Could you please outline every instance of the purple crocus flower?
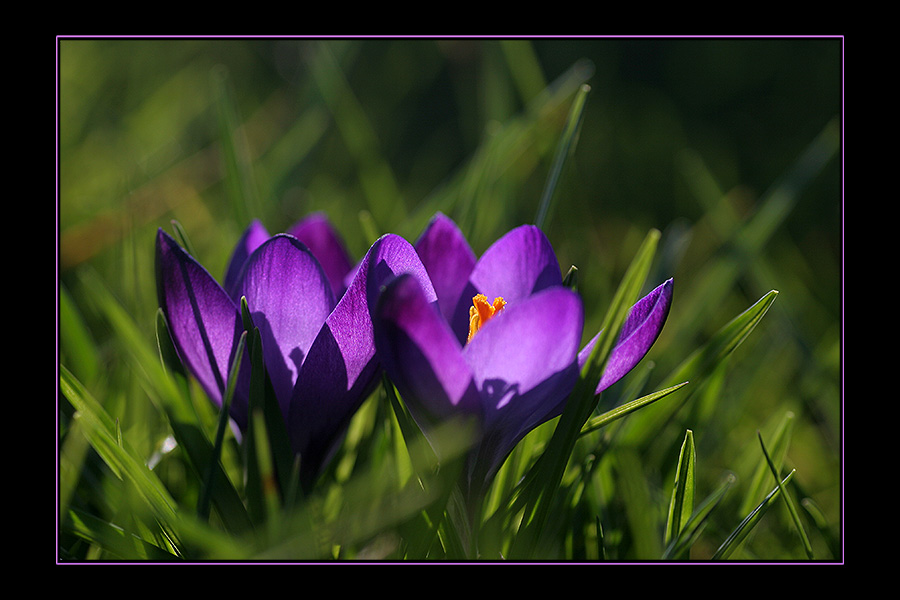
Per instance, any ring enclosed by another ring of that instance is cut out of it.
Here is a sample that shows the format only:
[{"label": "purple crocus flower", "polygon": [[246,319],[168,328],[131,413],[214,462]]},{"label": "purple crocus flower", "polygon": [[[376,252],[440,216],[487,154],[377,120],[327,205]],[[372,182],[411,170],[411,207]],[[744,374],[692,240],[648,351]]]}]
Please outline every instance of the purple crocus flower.
[{"label": "purple crocus flower", "polygon": [[[260,223],[250,225],[236,250],[223,287],[162,229],[156,237],[158,301],[166,316],[172,340],[181,359],[211,399],[220,406],[230,365],[243,327],[240,312],[240,298],[245,296],[254,325],[260,329],[264,362],[295,453],[301,455],[301,479],[306,486],[313,481],[336,448],[352,415],[373,388],[377,367],[370,310],[382,285],[398,273],[410,273],[433,299],[434,293],[424,268],[413,247],[399,235],[385,235],[372,245],[343,292],[344,264],[331,255],[316,256],[307,245],[288,233],[268,237]],[[242,431],[248,423],[249,359],[244,359],[229,414]],[[341,268],[329,273],[328,264],[337,265]]]},{"label": "purple crocus flower", "polygon": [[[406,401],[412,415],[426,432],[430,423],[454,416],[474,416],[480,425],[480,436],[469,457],[463,485],[470,498],[481,496],[512,448],[535,427],[560,414],[597,337],[579,352],[583,326],[583,307],[579,296],[563,286],[560,267],[550,243],[539,228],[527,225],[516,228],[499,239],[477,259],[454,222],[438,213],[415,244],[431,279],[439,302],[434,307],[416,279],[402,275],[385,288],[374,317],[376,345],[384,367]],[[654,343],[667,317],[672,294],[672,280],[667,281],[634,305],[595,393],[600,393],[633,369]]]}]

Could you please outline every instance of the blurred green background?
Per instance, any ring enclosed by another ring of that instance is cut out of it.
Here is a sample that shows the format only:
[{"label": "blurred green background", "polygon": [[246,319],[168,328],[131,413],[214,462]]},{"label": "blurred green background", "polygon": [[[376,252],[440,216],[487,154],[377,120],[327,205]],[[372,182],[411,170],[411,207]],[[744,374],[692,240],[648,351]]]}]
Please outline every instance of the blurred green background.
[{"label": "blurred green background", "polygon": [[[655,227],[664,233],[649,287],[675,276],[675,298],[669,322],[647,361],[663,376],[722,326],[772,288],[781,293],[767,316],[729,363],[727,375],[671,424],[672,438],[679,442],[685,427],[694,429],[702,489],[710,490],[725,471],[737,472],[760,455],[756,435],[792,413],[794,429],[787,460],[805,494],[818,506],[833,537],[815,537],[818,556],[832,558],[839,552],[841,501],[842,164],[840,151],[843,39],[798,39],[144,39],[60,39],[58,44],[59,126],[58,271],[61,290],[81,316],[60,321],[60,358],[122,422],[123,430],[149,457],[159,440],[151,424],[158,419],[136,383],[108,325],[84,297],[86,272],[105,282],[153,342],[156,304],[153,271],[154,231],[176,219],[184,225],[200,261],[218,278],[249,218],[259,218],[274,234],[314,210],[324,210],[340,230],[352,255],[359,259],[377,234],[391,231],[414,240],[436,209],[460,222],[477,254],[510,228],[534,220],[571,102],[582,83],[591,86],[579,135],[554,192],[552,213],[544,226],[564,269],[576,264],[587,313],[586,334],[596,331],[613,292],[646,232]],[[640,449],[650,495],[666,496],[676,455],[664,443]],[[760,544],[776,559],[800,556],[785,514],[778,525],[759,527]],[[709,531],[713,540],[734,523]]]}]

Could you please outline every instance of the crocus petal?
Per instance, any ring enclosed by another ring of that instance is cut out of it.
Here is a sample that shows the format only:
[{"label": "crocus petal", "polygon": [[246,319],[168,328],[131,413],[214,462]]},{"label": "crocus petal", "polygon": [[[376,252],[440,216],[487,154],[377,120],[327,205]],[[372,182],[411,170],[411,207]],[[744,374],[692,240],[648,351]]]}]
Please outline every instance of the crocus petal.
[{"label": "crocus petal", "polygon": [[388,233],[375,242],[359,265],[355,277],[322,328],[312,345],[299,373],[290,410],[288,425],[295,451],[301,454],[301,477],[314,477],[319,468],[329,457],[354,412],[371,389],[378,366],[375,354],[374,337],[370,313],[383,286],[401,273],[411,273],[420,283],[431,302],[437,299],[424,267],[414,249],[405,239]]},{"label": "crocus petal", "polygon": [[[673,293],[673,280],[669,279],[637,302],[632,308],[624,324],[618,340],[610,355],[606,367],[595,392],[598,394],[615,383],[636,366],[653,345],[661,332],[668,315]],[[578,361],[579,367],[583,367],[587,361],[598,337],[599,333],[579,352]]]},{"label": "crocus petal", "polygon": [[[441,312],[454,331],[467,329],[467,310],[462,312],[461,323],[454,323],[454,313],[476,262],[476,257],[462,233],[451,219],[441,213],[437,213],[415,243],[415,248],[427,270],[436,291]],[[471,300],[471,294],[466,300],[467,305]]]},{"label": "crocus petal", "polygon": [[335,304],[332,289],[319,263],[306,246],[290,235],[280,234],[267,240],[248,258],[237,285],[238,295],[246,297],[253,323],[260,331],[266,367],[283,414],[286,419],[298,372],[312,343]]},{"label": "crocus petal", "polygon": [[[224,290],[206,270],[176,243],[173,238],[160,229],[156,241],[157,290],[159,303],[166,317],[171,337],[181,359],[213,402],[221,406],[230,367],[234,359],[234,353],[243,328],[237,307]],[[249,361],[243,360],[237,390],[231,404],[231,415],[242,430],[246,425],[247,401],[245,387],[249,379]]]},{"label": "crocus petal", "polygon": [[568,368],[574,364],[583,326],[583,312],[581,300],[574,292],[562,287],[555,287],[536,294],[516,304],[510,304],[500,313],[484,325],[462,352],[471,367],[477,384],[489,410],[487,417],[489,421],[502,413],[515,413],[523,407],[516,405],[515,397],[527,393],[545,381],[552,375]]},{"label": "crocus petal", "polygon": [[558,261],[550,243],[543,232],[538,227],[531,225],[523,225],[510,231],[488,248],[477,262],[470,277],[470,281],[476,293],[481,293],[491,299],[501,296],[510,304],[514,304],[543,289],[556,285],[561,285],[562,277]]},{"label": "crocus petal", "polygon": [[383,367],[406,401],[412,415],[426,432],[433,421],[464,413],[481,415],[481,405],[472,372],[464,358],[460,344],[433,302],[429,300],[416,278],[410,275],[401,275],[386,287],[382,294],[373,317],[376,346]]},{"label": "crocus petal", "polygon": [[235,297],[238,277],[245,262],[253,252],[269,238],[270,234],[258,220],[254,220],[245,230],[235,248],[227,268],[223,284],[224,288],[235,302],[239,302],[240,296]]},{"label": "crocus petal", "polygon": [[463,351],[466,361],[472,369],[485,409],[484,437],[478,450],[478,470],[472,474],[479,482],[488,480],[520,439],[539,424],[559,414],[560,407],[573,388],[578,375],[576,357],[583,327],[583,310],[581,300],[574,292],[562,287],[554,287],[540,292],[519,303],[508,305],[502,312],[485,324]]},{"label": "crocus petal", "polygon": [[321,264],[331,284],[336,299],[340,298],[346,289],[345,278],[354,267],[341,239],[326,216],[322,213],[313,213],[292,226],[287,232],[295,237],[305,244]]}]

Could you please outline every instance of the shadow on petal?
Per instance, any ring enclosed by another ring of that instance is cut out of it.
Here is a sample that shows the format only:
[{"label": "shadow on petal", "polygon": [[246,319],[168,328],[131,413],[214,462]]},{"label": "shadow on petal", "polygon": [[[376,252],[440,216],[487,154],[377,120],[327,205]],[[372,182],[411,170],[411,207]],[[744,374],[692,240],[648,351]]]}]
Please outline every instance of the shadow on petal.
[{"label": "shadow on petal", "polygon": [[253,325],[259,329],[263,344],[263,352],[265,367],[275,393],[283,417],[287,419],[290,404],[296,379],[305,358],[303,350],[298,347],[284,354],[271,325],[264,313],[255,311],[252,315]]},{"label": "shadow on petal", "polygon": [[487,411],[483,435],[477,447],[470,458],[467,484],[476,497],[480,496],[487,488],[497,471],[521,439],[541,424],[560,415],[567,399],[577,380],[578,370],[574,362],[570,366],[552,375],[535,387],[520,395],[517,386],[498,379],[486,380],[482,388],[482,397],[491,408]]},{"label": "shadow on petal", "polygon": [[341,348],[327,322],[313,344],[300,370],[288,416],[288,428],[294,452],[301,456],[301,482],[307,487],[312,484],[340,446],[349,423],[362,402],[373,390],[377,382],[375,376],[378,365],[374,360],[369,361],[349,384],[347,368]]}]

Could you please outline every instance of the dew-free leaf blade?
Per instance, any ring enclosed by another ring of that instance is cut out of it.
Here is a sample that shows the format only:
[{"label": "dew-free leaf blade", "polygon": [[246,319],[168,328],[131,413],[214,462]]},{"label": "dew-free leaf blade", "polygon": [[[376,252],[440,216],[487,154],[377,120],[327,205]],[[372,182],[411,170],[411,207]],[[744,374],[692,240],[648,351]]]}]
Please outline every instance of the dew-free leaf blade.
[{"label": "dew-free leaf blade", "polygon": [[257,438],[255,422],[261,412],[264,401],[262,397],[265,392],[264,379],[260,376],[263,372],[261,339],[257,327],[250,330],[250,339],[249,343],[251,366],[251,377],[249,395],[248,425],[243,445],[244,454],[245,484],[245,491],[248,513],[253,522],[258,524],[264,521],[266,512],[262,478],[257,453]]},{"label": "dew-free leaf blade", "polygon": [[779,291],[771,290],[718,331],[704,346],[696,351],[687,359],[668,377],[668,381],[696,380],[703,377],[712,372],[719,363],[736,349],[750,334],[761,321],[777,297]]},{"label": "dew-free leaf blade", "polygon": [[712,513],[721,503],[725,495],[734,483],[736,479],[733,474],[728,474],[717,489],[703,500],[693,513],[691,517],[672,542],[667,546],[662,558],[668,560],[685,554],[702,533]]},{"label": "dew-free leaf blade", "polygon": [[83,381],[90,383],[100,370],[100,359],[95,345],[91,339],[91,335],[73,299],[66,286],[60,283],[59,288],[59,338],[61,355],[73,371]]},{"label": "dew-free leaf blade", "polygon": [[678,536],[690,518],[693,508],[693,502],[695,479],[695,471],[696,451],[693,438],[693,432],[689,429],[686,433],[677,465],[675,479],[672,496],[669,508],[665,537],[665,542],[667,546],[674,538]]},{"label": "dew-free leaf blade", "polygon": [[581,430],[580,435],[584,435],[591,432],[604,427],[615,421],[621,419],[630,414],[663,398],[687,385],[689,382],[686,381],[681,383],[652,393],[619,406],[589,419]]},{"label": "dew-free leaf blade", "polygon": [[[788,411],[779,422],[775,430],[771,435],[767,444],[775,469],[780,471],[790,444],[794,421],[794,415],[792,411]],[[739,513],[748,513],[764,494],[771,476],[770,469],[764,454],[760,458],[744,497],[744,501],[739,508]]]},{"label": "dew-free leaf blade", "polygon": [[255,338],[260,336],[258,329],[254,324],[245,298],[241,298],[241,314],[245,330],[251,337],[251,350],[258,352],[255,359],[251,357],[250,405],[252,414],[254,409],[263,417],[268,448],[271,453],[277,479],[285,488],[289,486],[295,460],[287,430],[287,426],[278,404],[272,384],[265,367],[262,351],[261,339],[256,343]]},{"label": "dew-free leaf blade", "polygon": [[184,247],[187,252],[192,256],[197,256],[196,252],[184,227],[178,220],[174,220],[169,221],[173,228],[174,237],[178,240],[179,244]]},{"label": "dew-free leaf blade", "polygon": [[215,95],[220,147],[224,164],[226,191],[234,210],[235,219],[239,223],[249,223],[252,218],[258,215],[258,204],[253,173],[248,159],[245,140],[241,136],[238,111],[234,98],[231,79],[228,70],[222,65],[211,70],[211,80]]},{"label": "dew-free leaf blade", "polygon": [[200,495],[197,512],[200,519],[206,519],[209,514],[209,507],[211,499],[211,493],[217,473],[216,466],[219,462],[226,428],[229,422],[229,411],[234,392],[246,342],[247,332],[243,332],[238,342],[233,362],[231,366],[219,416],[213,448],[213,452],[209,462]]},{"label": "dew-free leaf blade", "polygon": [[[478,203],[485,200],[485,196],[514,192],[540,162],[534,154],[553,151],[552,141],[544,140],[549,135],[557,135],[565,111],[571,108],[572,99],[593,74],[595,67],[588,61],[579,61],[544,88],[543,92],[532,98],[525,112],[521,116],[507,120],[499,130],[493,129],[486,135],[468,163],[454,174],[449,181],[416,206],[415,212],[407,218],[408,226],[415,231],[420,231],[437,210],[452,215],[470,242],[481,243],[481,237],[498,225],[497,219],[503,216],[502,211],[478,211]],[[511,173],[515,173],[520,179],[511,181]],[[523,162],[523,154],[530,159]]]},{"label": "dew-free leaf blade", "polygon": [[66,530],[91,543],[97,545],[117,559],[126,560],[172,561],[180,560],[178,556],[172,554],[161,548],[154,543],[122,528],[81,510],[71,508],[61,526]]},{"label": "dew-free leaf blade", "polygon": [[590,91],[590,85],[584,84],[579,89],[574,100],[567,119],[565,127],[559,141],[548,178],[544,188],[536,217],[534,223],[538,228],[544,228],[548,219],[554,193],[565,161],[571,155],[575,148],[583,117],[587,96]]},{"label": "dew-free leaf blade", "polygon": [[761,433],[758,433],[758,438],[764,455],[777,485],[783,496],[789,512],[803,544],[805,552],[810,559],[814,558],[813,551],[809,539],[801,522],[795,505],[786,487],[782,485],[778,470],[772,460],[763,441]]},{"label": "dew-free leaf blade", "polygon": [[[776,486],[750,514],[748,514],[719,547],[712,557],[713,560],[723,560],[729,558],[740,546],[743,541],[761,519],[771,505],[774,500],[780,493],[781,486]],[[793,475],[795,471],[792,470],[782,481],[782,486],[786,485]]]}]

